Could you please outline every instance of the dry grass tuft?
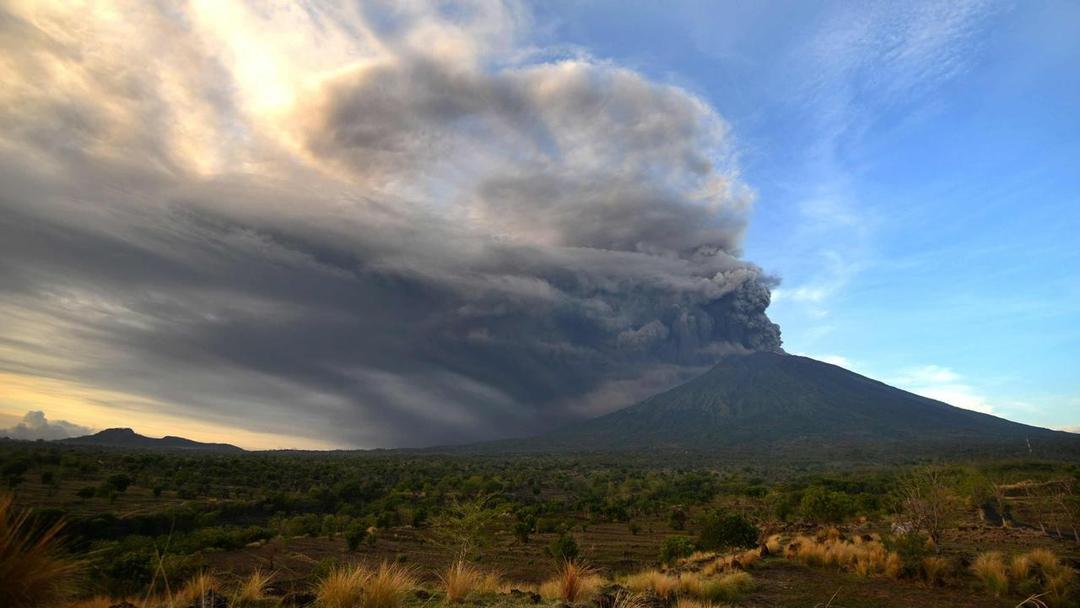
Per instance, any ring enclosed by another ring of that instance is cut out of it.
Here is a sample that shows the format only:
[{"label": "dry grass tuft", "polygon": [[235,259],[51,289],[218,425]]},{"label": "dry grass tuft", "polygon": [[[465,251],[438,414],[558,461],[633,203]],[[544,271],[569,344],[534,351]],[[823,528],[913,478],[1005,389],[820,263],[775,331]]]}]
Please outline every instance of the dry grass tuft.
[{"label": "dry grass tuft", "polygon": [[721,601],[725,602],[738,600],[752,590],[754,586],[753,578],[748,573],[741,571],[735,571],[703,582],[699,598],[716,602]]},{"label": "dry grass tuft", "polygon": [[360,605],[363,598],[365,586],[373,574],[361,565],[350,565],[336,568],[316,583],[315,592],[318,605],[322,608],[355,608]]},{"label": "dry grass tuft", "polygon": [[201,604],[207,593],[213,590],[217,587],[217,581],[209,572],[200,572],[187,581],[173,597],[173,604],[186,606],[195,604],[196,608],[202,608]]},{"label": "dry grass tuft", "polygon": [[998,597],[1008,591],[1008,578],[1004,558],[1000,552],[992,551],[979,554],[972,563],[971,570],[987,591]]},{"label": "dry grass tuft", "polygon": [[1076,578],[1076,572],[1069,566],[1062,562],[1058,556],[1051,550],[1043,548],[1039,548],[1030,551],[1016,559],[1025,559],[1031,566],[1032,579],[1041,584],[1042,591],[1055,603],[1060,602],[1067,598]]},{"label": "dry grass tuft", "polygon": [[651,591],[662,598],[667,599],[672,599],[680,587],[680,580],[653,569],[629,575],[624,580],[625,586],[632,591],[639,592]]},{"label": "dry grass tuft", "polygon": [[566,561],[559,568],[554,577],[540,586],[540,595],[549,599],[555,599],[570,603],[587,600],[594,597],[603,583],[603,579],[590,567],[582,563],[573,561]]},{"label": "dry grass tuft", "polygon": [[765,544],[770,554],[780,554],[783,548],[781,534],[773,534],[767,538]]},{"label": "dry grass tuft", "polygon": [[235,602],[242,603],[257,602],[264,599],[264,590],[277,573],[271,572],[267,573],[257,568],[253,573],[238,586],[236,591]]},{"label": "dry grass tuft", "polygon": [[887,577],[895,579],[900,577],[903,571],[903,564],[899,555],[894,552],[889,552],[886,557],[882,573]]},{"label": "dry grass tuft", "polygon": [[726,608],[728,605],[720,605],[690,598],[680,598],[675,605],[675,608]]},{"label": "dry grass tuft", "polygon": [[950,569],[950,562],[945,558],[934,556],[924,558],[923,563],[923,574],[928,585],[933,586],[937,586],[943,582]]},{"label": "dry grass tuft", "polygon": [[55,603],[68,597],[73,590],[74,579],[82,564],[62,556],[59,537],[63,524],[59,522],[42,530],[34,530],[30,511],[14,508],[12,496],[0,496],[0,605],[9,608],[20,608]]},{"label": "dry grass tuft", "polygon": [[447,570],[439,575],[448,602],[459,603],[476,593],[497,593],[503,586],[502,580],[497,574],[483,571],[460,557],[450,565]]},{"label": "dry grass tuft", "polygon": [[408,593],[417,587],[418,582],[411,569],[394,563],[383,562],[375,572],[368,578],[364,587],[364,608],[398,608]]}]

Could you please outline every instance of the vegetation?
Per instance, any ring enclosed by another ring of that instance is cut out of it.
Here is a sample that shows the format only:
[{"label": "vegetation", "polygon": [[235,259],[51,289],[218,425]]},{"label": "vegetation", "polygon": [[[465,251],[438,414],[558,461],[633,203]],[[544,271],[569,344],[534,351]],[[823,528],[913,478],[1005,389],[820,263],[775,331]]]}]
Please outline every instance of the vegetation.
[{"label": "vegetation", "polygon": [[825,604],[837,589],[894,589],[897,599],[925,592],[920,605],[965,605],[963,597],[1016,604],[1030,597],[1049,606],[1066,606],[1077,599],[1076,573],[1071,564],[1078,554],[1073,488],[1080,487],[1080,466],[1059,462],[986,460],[886,468],[722,465],[673,457],[644,461],[622,455],[489,457],[480,455],[411,453],[310,454],[298,453],[235,454],[135,451],[0,442],[0,469],[16,480],[13,493],[0,501],[4,515],[0,551],[0,605],[17,607],[80,602],[107,607],[125,597],[139,608],[186,608],[198,599],[226,597],[229,607],[275,608],[292,594],[311,594],[325,608],[400,608],[425,593],[448,605],[531,604],[534,592],[541,602],[597,602],[604,608],[633,608],[651,596],[684,606],[721,606],[760,597],[774,604]]}]

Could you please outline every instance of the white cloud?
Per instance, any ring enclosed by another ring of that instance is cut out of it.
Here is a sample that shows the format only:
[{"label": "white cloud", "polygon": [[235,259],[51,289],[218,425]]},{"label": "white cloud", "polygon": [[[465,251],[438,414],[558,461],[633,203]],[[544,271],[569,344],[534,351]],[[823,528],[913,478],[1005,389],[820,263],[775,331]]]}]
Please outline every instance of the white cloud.
[{"label": "white cloud", "polygon": [[891,383],[908,391],[958,407],[984,413],[1000,415],[1001,406],[1011,409],[1030,409],[1028,405],[1020,403],[991,403],[990,399],[984,395],[982,390],[972,384],[961,374],[947,367],[936,365],[925,365],[910,368],[891,378]]},{"label": "white cloud", "polygon": [[21,422],[8,429],[0,429],[0,436],[5,436],[12,439],[27,440],[52,440],[85,435],[92,433],[93,429],[63,420],[49,421],[43,411],[28,411],[23,417]]}]

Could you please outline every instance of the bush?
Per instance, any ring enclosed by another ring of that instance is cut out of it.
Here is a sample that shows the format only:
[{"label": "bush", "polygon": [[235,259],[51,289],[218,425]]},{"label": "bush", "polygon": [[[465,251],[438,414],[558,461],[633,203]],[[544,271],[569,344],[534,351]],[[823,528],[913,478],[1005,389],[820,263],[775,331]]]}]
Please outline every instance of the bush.
[{"label": "bush", "polygon": [[739,548],[748,548],[757,546],[761,531],[750,521],[742,515],[719,510],[714,510],[702,518],[698,544],[702,550],[713,550]]},{"label": "bush", "polygon": [[664,563],[672,563],[678,559],[691,555],[695,550],[695,546],[693,541],[690,537],[684,536],[672,536],[665,539],[661,547],[660,560]]},{"label": "bush", "polygon": [[549,551],[552,557],[562,561],[571,561],[577,558],[579,551],[575,538],[570,533],[563,533],[550,544]]},{"label": "bush", "polygon": [[365,541],[368,535],[367,528],[364,524],[358,522],[349,526],[344,535],[347,545],[349,551],[357,551],[362,543]]},{"label": "bush", "polygon": [[829,491],[822,487],[816,486],[807,490],[803,495],[800,505],[800,511],[802,516],[817,523],[841,523],[854,513],[854,504],[849,495],[839,492]]}]

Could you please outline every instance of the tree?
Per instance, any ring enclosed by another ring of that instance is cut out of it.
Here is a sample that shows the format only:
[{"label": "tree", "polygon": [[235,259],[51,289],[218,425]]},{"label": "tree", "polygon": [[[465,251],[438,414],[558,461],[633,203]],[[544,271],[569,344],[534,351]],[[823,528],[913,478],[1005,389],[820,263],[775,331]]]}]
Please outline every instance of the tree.
[{"label": "tree", "polygon": [[942,532],[950,523],[955,514],[955,497],[951,492],[944,473],[939,468],[925,467],[913,471],[900,479],[898,487],[901,509],[917,530],[927,534],[935,544],[939,544]]},{"label": "tree", "polygon": [[713,510],[702,518],[698,544],[702,550],[715,550],[753,547],[757,546],[761,531],[749,520],[742,515],[721,510]]},{"label": "tree", "polygon": [[490,495],[482,494],[469,501],[452,500],[445,510],[434,522],[432,528],[437,543],[453,548],[460,555],[467,557],[482,550],[490,542],[491,524],[499,514],[488,506],[493,497]]}]

